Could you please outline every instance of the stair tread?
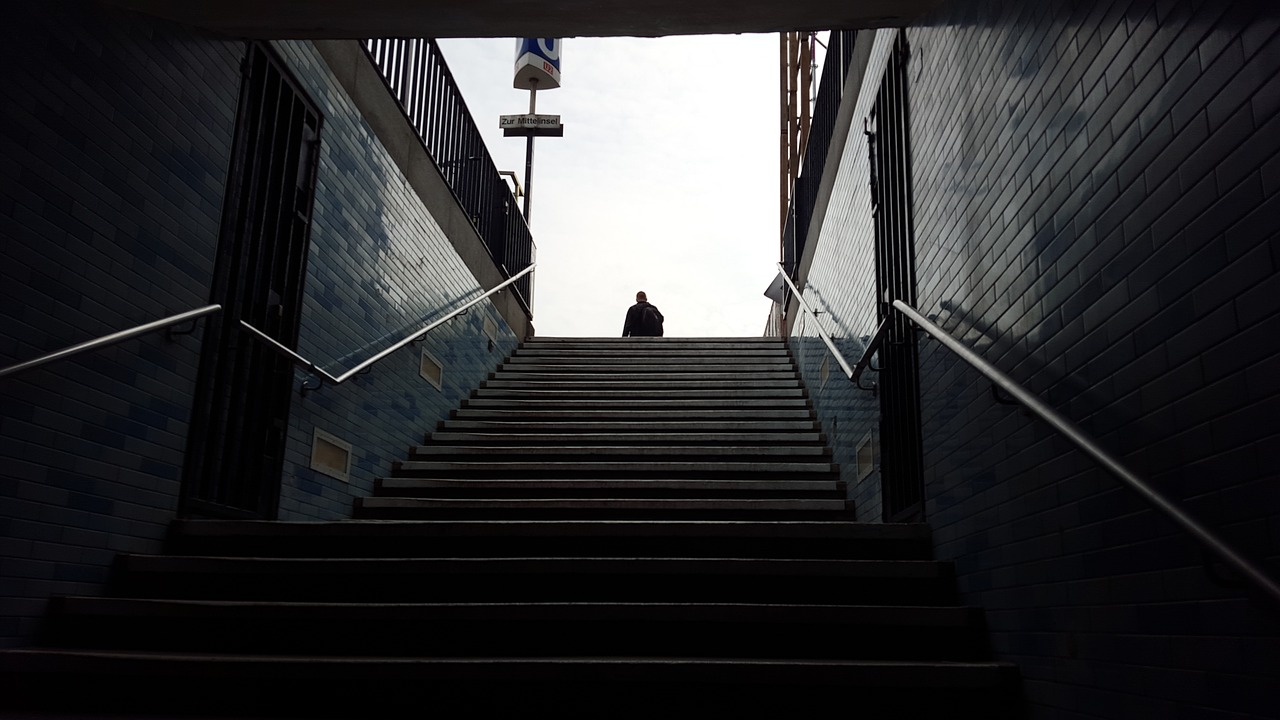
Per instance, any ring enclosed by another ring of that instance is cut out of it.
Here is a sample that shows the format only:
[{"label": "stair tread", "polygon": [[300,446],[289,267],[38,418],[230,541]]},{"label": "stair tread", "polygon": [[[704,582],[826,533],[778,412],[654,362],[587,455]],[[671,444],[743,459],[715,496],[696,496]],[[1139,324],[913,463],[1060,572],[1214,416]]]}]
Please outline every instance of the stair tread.
[{"label": "stair tread", "polygon": [[379,479],[379,483],[387,488],[474,487],[500,488],[505,487],[526,487],[552,489],[558,488],[645,489],[651,488],[662,489],[725,489],[828,490],[839,489],[843,481],[833,480],[769,480],[667,479],[514,479],[508,478],[486,479],[388,477]]},{"label": "stair tread", "polygon": [[[616,408],[602,409],[584,408],[504,409],[464,407],[456,411],[454,417],[460,420],[484,419],[493,418],[509,421],[517,419],[535,422],[561,422],[565,417],[574,422],[607,419],[621,419],[632,422],[653,420],[670,421],[675,419],[730,420],[734,419],[759,421],[761,413],[758,409],[721,408],[715,409],[686,409],[676,408],[656,409]],[[813,420],[812,411],[807,407],[772,409],[768,413],[770,420]]]},{"label": "stair tread", "polygon": [[563,445],[551,446],[504,444],[453,445],[439,444],[412,446],[409,451],[413,455],[494,455],[519,454],[556,455],[629,455],[642,454],[650,458],[672,456],[705,455],[711,456],[722,455],[737,457],[768,456],[803,457],[829,457],[830,451],[824,446],[718,445],[696,446],[640,445]]},{"label": "stair tread", "polygon": [[385,666],[492,666],[507,665],[523,668],[543,666],[571,666],[581,668],[605,665],[621,666],[726,667],[765,667],[875,669],[901,673],[947,671],[1000,671],[1017,668],[1014,664],[1000,661],[943,661],[766,659],[703,657],[492,657],[369,656],[332,656],[262,655],[235,653],[198,653],[155,651],[126,651],[35,648],[0,650],[0,663],[11,666],[5,669],[37,670],[40,660],[77,659],[94,663],[101,672],[127,674],[132,672],[129,663],[156,663],[152,671],[164,669],[165,665],[194,661],[225,664],[240,664],[258,667],[293,664],[308,666],[320,665]]},{"label": "stair tread", "polygon": [[465,508],[488,509],[526,509],[530,510],[561,509],[647,509],[673,511],[712,510],[785,510],[844,511],[846,507],[844,499],[768,499],[746,498],[724,499],[714,498],[458,498],[390,497],[374,496],[360,499],[361,508],[370,509],[395,508],[399,509],[422,508],[460,509]]},{"label": "stair tread", "polygon": [[327,521],[195,520],[178,520],[173,527],[174,534],[197,536],[219,536],[253,534],[280,537],[303,537],[325,534],[349,536],[385,535],[400,536],[534,535],[539,536],[564,533],[602,537],[618,536],[663,537],[744,537],[764,535],[777,538],[818,537],[847,540],[867,539],[902,540],[927,540],[931,532],[926,524],[862,523],[850,520],[588,520],[478,520],[456,521],[424,520],[357,520]]},{"label": "stair tread", "polygon": [[143,615],[149,617],[201,615],[211,617],[252,614],[292,616],[302,613],[331,617],[354,617],[375,612],[383,619],[412,618],[428,616],[444,618],[493,618],[496,612],[504,621],[554,618],[679,619],[685,621],[711,622],[750,621],[774,624],[827,623],[901,623],[946,627],[968,625],[981,609],[969,606],[851,605],[810,605],[779,603],[671,602],[468,602],[416,603],[205,600],[151,598],[120,598],[89,596],[67,596],[59,599],[59,613],[111,616]]},{"label": "stair tread", "polygon": [[805,443],[816,444],[822,442],[822,435],[816,432],[800,433],[759,433],[753,436],[740,433],[653,433],[635,432],[631,433],[575,432],[568,431],[553,433],[545,432],[525,433],[515,436],[509,433],[485,432],[464,432],[444,430],[430,433],[430,443],[468,442],[473,443],[502,443],[510,445],[515,443],[548,442],[562,443],[569,440],[581,443],[592,443],[591,447],[597,447],[601,444],[667,446],[671,443],[706,443],[725,442],[784,443],[790,446],[800,446]]},{"label": "stair tread", "polygon": [[604,408],[620,410],[653,408],[657,409],[670,408],[674,409],[687,408],[697,409],[710,408],[774,408],[807,409],[808,405],[804,398],[748,398],[732,399],[676,397],[647,399],[593,399],[559,398],[555,399],[474,397],[463,401],[461,406],[465,408],[476,407],[500,407],[516,409],[524,409],[532,407],[561,408]]},{"label": "stair tread", "polygon": [[705,434],[708,428],[720,428],[724,431],[765,433],[774,432],[806,434],[817,430],[817,423],[812,420],[773,421],[767,420],[748,420],[717,422],[713,420],[664,421],[660,420],[642,422],[628,421],[589,420],[579,421],[572,420],[546,421],[534,423],[524,421],[451,419],[443,422],[444,432],[479,430],[486,431],[504,430],[503,437],[509,437],[514,433],[564,433],[607,434],[602,431],[616,431],[633,432],[640,428],[653,432],[680,431],[679,435]]},{"label": "stair tread", "polygon": [[933,560],[871,560],[768,558],[590,557],[374,558],[320,558],[242,557],[190,555],[184,556],[121,554],[117,561],[131,572],[251,572],[255,573],[361,571],[368,573],[425,573],[434,571],[458,574],[500,572],[505,574],[572,573],[605,572],[629,574],[676,574],[721,575],[747,574],[772,576],[811,575],[851,577],[949,578],[952,566],[949,562]]}]

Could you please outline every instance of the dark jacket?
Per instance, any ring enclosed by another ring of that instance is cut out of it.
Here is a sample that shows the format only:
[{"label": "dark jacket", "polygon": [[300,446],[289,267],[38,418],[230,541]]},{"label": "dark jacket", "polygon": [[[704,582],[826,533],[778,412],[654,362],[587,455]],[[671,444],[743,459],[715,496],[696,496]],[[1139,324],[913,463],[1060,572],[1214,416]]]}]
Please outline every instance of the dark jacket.
[{"label": "dark jacket", "polygon": [[[645,336],[663,336],[662,324],[665,318],[655,306],[647,302],[638,302],[628,309],[624,325],[623,337],[632,336],[636,337]],[[657,320],[656,328],[644,326],[644,308],[651,308]]]}]

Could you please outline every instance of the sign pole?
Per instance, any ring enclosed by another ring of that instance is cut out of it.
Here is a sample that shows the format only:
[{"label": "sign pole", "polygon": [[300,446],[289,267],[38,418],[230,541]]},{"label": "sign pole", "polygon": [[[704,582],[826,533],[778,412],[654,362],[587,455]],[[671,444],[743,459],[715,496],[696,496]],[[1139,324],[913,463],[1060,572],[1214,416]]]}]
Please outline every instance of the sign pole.
[{"label": "sign pole", "polygon": [[[525,184],[524,193],[523,212],[527,226],[531,222],[530,216],[532,189],[532,178],[534,158],[534,144],[535,136],[531,133],[527,138]],[[538,78],[529,78],[530,93],[529,116],[535,115]]]},{"label": "sign pole", "polygon": [[500,115],[499,124],[505,137],[526,136],[526,162],[524,186],[523,217],[527,225],[530,221],[531,211],[535,137],[540,136],[563,137],[563,126],[558,115],[536,115],[537,92],[540,86],[544,89],[555,89],[560,87],[560,55],[559,40],[555,38],[522,38],[517,40],[517,46],[513,89],[521,89],[527,85],[529,92],[529,112],[524,115]]}]

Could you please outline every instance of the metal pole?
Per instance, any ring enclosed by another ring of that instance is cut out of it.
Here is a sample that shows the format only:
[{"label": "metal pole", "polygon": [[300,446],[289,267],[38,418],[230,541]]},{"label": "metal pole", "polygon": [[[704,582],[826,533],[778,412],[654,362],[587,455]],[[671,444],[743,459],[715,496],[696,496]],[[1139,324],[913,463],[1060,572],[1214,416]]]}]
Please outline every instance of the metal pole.
[{"label": "metal pole", "polygon": [[[532,133],[527,137],[526,154],[526,165],[523,210],[526,224],[530,223],[531,198],[532,194],[532,176],[534,157],[534,137]],[[533,115],[536,111],[537,78],[530,78],[530,97],[529,114]]]}]

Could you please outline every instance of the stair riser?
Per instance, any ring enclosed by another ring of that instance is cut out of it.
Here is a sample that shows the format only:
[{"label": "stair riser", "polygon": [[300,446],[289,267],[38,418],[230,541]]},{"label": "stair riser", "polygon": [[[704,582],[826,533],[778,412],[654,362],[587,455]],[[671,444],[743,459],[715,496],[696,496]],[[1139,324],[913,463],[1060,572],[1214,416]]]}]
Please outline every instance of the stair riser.
[{"label": "stair riser", "polygon": [[747,434],[770,433],[812,433],[818,430],[818,424],[811,420],[784,420],[780,421],[754,420],[721,421],[711,420],[688,420],[682,421],[646,420],[642,422],[609,420],[584,421],[566,420],[544,420],[537,423],[523,423],[519,421],[487,420],[445,420],[439,426],[446,432],[470,432],[516,434],[535,433],[577,433],[592,434],[620,432],[624,433],[651,432],[675,433],[685,436],[704,433],[725,432]]},{"label": "stair riser", "polygon": [[786,622],[664,619],[635,616],[617,620],[590,617],[589,611],[558,619],[509,619],[500,613],[460,618],[453,612],[439,619],[402,617],[397,612],[294,613],[195,613],[185,616],[57,616],[45,638],[50,646],[160,651],[338,655],[481,657],[592,656],[624,655],[678,657],[762,658],[785,656],[828,659],[925,660],[967,661],[984,659],[983,642],[975,627],[955,626]]},{"label": "stair riser", "polygon": [[437,431],[426,436],[426,442],[454,445],[471,444],[514,445],[545,444],[556,447],[580,445],[605,446],[648,445],[670,447],[719,445],[752,445],[770,444],[797,447],[813,446],[824,447],[825,437],[819,433],[721,433],[691,432],[667,434],[635,432],[630,433],[578,432],[545,433],[525,433],[515,436],[509,433],[498,433]]},{"label": "stair riser", "polygon": [[699,410],[681,409],[587,409],[569,410],[564,408],[532,409],[497,409],[473,407],[452,411],[451,418],[461,420],[492,420],[546,423],[556,423],[592,421],[623,421],[636,426],[651,420],[658,422],[683,420],[716,421],[749,421],[774,420],[813,421],[813,414],[807,407],[803,409],[703,409]]},{"label": "stair riser", "polygon": [[488,387],[479,389],[472,397],[493,400],[534,400],[544,402],[559,402],[577,400],[726,400],[731,397],[740,400],[785,400],[805,397],[805,392],[799,388],[767,388],[745,389],[726,388],[698,389],[639,388],[635,387],[607,389],[543,389],[527,388],[513,389]]},{"label": "stair riser", "polygon": [[796,481],[770,483],[731,481],[720,482],[696,481],[572,481],[566,480],[524,481],[500,480],[492,481],[405,478],[378,478],[375,484],[375,495],[393,497],[534,497],[599,498],[622,497],[634,498],[781,499],[845,499],[844,483]]},{"label": "stair riser", "polygon": [[302,537],[274,537],[176,538],[170,541],[171,552],[235,557],[432,558],[481,558],[530,556],[549,558],[578,557],[587,547],[594,556],[607,558],[656,557],[710,558],[741,557],[791,559],[930,560],[932,548],[927,539],[914,541],[896,540],[859,540],[831,537],[712,537],[678,534],[667,536],[609,536],[585,527],[582,532],[553,535],[515,534],[508,536],[480,535],[455,535],[442,531],[440,535],[396,538],[335,536],[319,534]]},{"label": "stair riser", "polygon": [[808,409],[808,403],[802,398],[752,399],[727,400],[708,398],[622,399],[607,400],[571,399],[546,400],[470,398],[462,401],[461,408],[520,410],[540,410],[563,411],[572,409],[591,410],[603,410],[624,413],[634,410],[667,410],[728,409],[764,411],[783,410],[803,411]]},{"label": "stair riser", "polygon": [[554,355],[534,355],[516,354],[505,361],[513,365],[538,364],[559,365],[563,364],[604,366],[611,367],[617,366],[712,365],[738,365],[793,366],[791,358],[784,353],[775,353],[766,355],[746,354],[688,353],[671,353],[622,354],[608,355],[593,353],[566,353]]},{"label": "stair riser", "polygon": [[354,518],[370,520],[432,520],[436,521],[507,520],[580,520],[589,519],[647,521],[668,520],[737,521],[819,521],[854,520],[857,516],[852,507],[845,510],[782,510],[706,509],[694,508],[683,510],[659,509],[622,509],[526,508],[426,508],[404,507],[370,507],[363,504],[356,504]]},{"label": "stair riser", "polygon": [[799,382],[799,374],[793,370],[778,370],[760,371],[745,375],[739,368],[723,371],[650,372],[623,375],[617,372],[596,370],[540,372],[525,368],[518,371],[500,369],[489,376],[489,381],[515,384],[519,386],[529,386],[543,383],[566,384],[613,384],[631,387],[673,387],[697,385],[702,387],[728,385],[747,387],[757,384],[772,386],[776,383],[790,384]]},{"label": "stair riser", "polygon": [[625,462],[642,463],[701,462],[712,463],[724,460],[740,463],[747,462],[776,462],[780,459],[790,463],[805,462],[817,459],[829,461],[832,452],[824,446],[757,446],[729,445],[721,447],[697,446],[686,447],[633,445],[560,446],[517,445],[509,443],[504,445],[424,445],[411,448],[409,453],[410,461],[447,462],[465,462],[478,458],[503,462]]},{"label": "stair riser", "polygon": [[811,663],[713,662],[673,662],[529,661],[401,663],[344,659],[322,664],[296,659],[268,662],[158,658],[127,662],[109,658],[92,662],[63,662],[69,669],[54,674],[29,659],[0,668],[15,680],[6,690],[8,707],[98,716],[102,714],[188,716],[194,709],[204,716],[341,718],[402,717],[421,714],[430,717],[528,717],[532,707],[558,718],[597,718],[605,707],[609,719],[679,717],[691,709],[714,708],[715,717],[825,718],[835,708],[856,702],[858,717],[881,718],[971,717],[995,720],[1023,717],[1015,668],[996,665],[942,665],[872,664],[824,668]]},{"label": "stair riser", "polygon": [[525,346],[512,353],[514,358],[572,358],[593,361],[599,359],[626,359],[631,360],[656,358],[669,359],[685,358],[696,359],[714,358],[724,360],[759,359],[790,359],[786,348],[732,348],[724,347],[715,349],[675,346],[664,348],[660,351],[640,353],[627,349],[538,348]]},{"label": "stair riser", "polygon": [[504,362],[495,369],[497,373],[513,372],[518,373],[556,374],[569,376],[580,375],[606,375],[615,380],[628,379],[631,375],[660,374],[696,374],[712,379],[730,379],[734,376],[750,375],[752,379],[764,379],[756,373],[788,373],[792,378],[796,375],[791,363],[745,363],[717,362],[695,363],[691,362],[669,363],[664,362],[642,363],[610,363],[558,362],[540,359],[538,360]]},{"label": "stair riser", "polygon": [[138,597],[327,602],[721,602],[820,604],[844,603],[882,605],[892,604],[941,605],[955,604],[954,582],[949,578],[880,578],[813,576],[690,575],[585,573],[494,573],[490,574],[378,573],[354,571],[345,572],[279,573],[267,574],[234,572],[202,573],[129,573],[119,578],[112,594]]},{"label": "stair riser", "polygon": [[795,389],[803,387],[797,378],[781,378],[769,380],[742,379],[737,381],[731,380],[661,380],[647,377],[644,381],[634,380],[603,379],[574,381],[521,379],[517,377],[512,379],[492,379],[481,382],[480,388],[489,390],[574,391],[623,390],[669,390],[673,391],[696,390],[754,390]]}]

